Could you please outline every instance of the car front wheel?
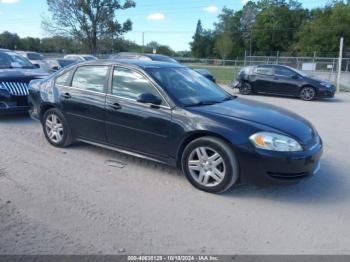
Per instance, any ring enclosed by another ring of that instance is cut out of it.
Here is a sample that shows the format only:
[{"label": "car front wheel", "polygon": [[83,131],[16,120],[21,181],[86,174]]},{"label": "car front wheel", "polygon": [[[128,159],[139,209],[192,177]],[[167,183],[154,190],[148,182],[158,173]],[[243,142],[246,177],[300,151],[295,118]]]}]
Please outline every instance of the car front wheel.
[{"label": "car front wheel", "polygon": [[303,88],[302,89],[300,92],[300,98],[305,101],[310,101],[314,99],[315,99],[316,95],[316,92],[314,88],[312,87],[307,86]]},{"label": "car front wheel", "polygon": [[233,151],[226,143],[220,139],[213,137],[205,137],[194,140],[185,148],[182,159],[182,168],[184,173],[192,185],[203,191],[211,193],[221,193],[226,191],[232,187],[237,182],[239,174],[239,169],[237,160]]},{"label": "car front wheel", "polygon": [[54,108],[47,110],[44,115],[42,123],[43,125],[43,130],[46,138],[51,145],[58,147],[64,147],[69,146],[72,142],[72,138],[71,131],[67,122],[64,116],[58,109]]}]

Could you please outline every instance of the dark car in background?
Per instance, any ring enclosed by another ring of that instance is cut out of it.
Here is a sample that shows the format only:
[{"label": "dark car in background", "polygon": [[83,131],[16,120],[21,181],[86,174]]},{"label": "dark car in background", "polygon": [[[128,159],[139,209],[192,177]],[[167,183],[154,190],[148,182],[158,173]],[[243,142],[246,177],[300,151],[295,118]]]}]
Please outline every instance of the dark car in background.
[{"label": "dark car in background", "polygon": [[309,76],[303,72],[288,66],[267,64],[267,65],[249,66],[242,69],[239,73],[237,79],[237,83],[233,86],[239,88],[240,94],[248,95],[254,93],[260,93],[286,96],[299,97],[303,100],[308,101],[318,98],[327,98],[334,97],[336,88],[332,83]]},{"label": "dark car in background", "polygon": [[23,57],[16,53],[9,50],[0,49],[0,115],[11,113],[21,113],[28,112],[29,107],[27,102],[28,96],[28,85],[31,80],[36,79],[40,79],[48,75],[47,73],[38,68],[32,64],[31,64],[29,60]]},{"label": "dark car in background", "polygon": [[126,52],[119,52],[121,53],[114,54],[109,56],[109,59],[132,59],[136,60],[153,61],[163,62],[174,63],[178,63],[176,60],[168,56],[159,54],[140,53]]},{"label": "dark car in background", "polygon": [[322,151],[322,141],[314,127],[305,119],[284,109],[231,96],[218,86],[193,70],[179,64],[154,62],[137,60],[103,60],[78,64],[57,73],[44,80],[31,81],[29,99],[31,106],[31,115],[41,121],[44,134],[49,143],[57,147],[65,147],[76,141],[80,141],[163,163],[180,168],[189,180],[196,188],[210,193],[224,192],[235,184],[256,181],[294,182],[314,174],[319,170]]},{"label": "dark car in background", "polygon": [[66,55],[62,58],[66,60],[73,60],[77,62],[91,61],[98,60],[98,58],[92,55],[84,54],[68,54],[70,55]]},{"label": "dark car in background", "polygon": [[[126,52],[120,52],[120,53],[109,56],[109,59],[132,59],[148,61],[152,61],[163,62],[179,64],[180,63],[176,60],[168,56],[159,54],[140,53]],[[208,79],[215,83],[216,82],[215,78],[208,69],[193,69],[196,71],[207,78]]]},{"label": "dark car in background", "polygon": [[49,63],[45,58],[43,54],[37,52],[23,51],[16,51],[16,52],[27,59],[35,66],[42,69],[42,70],[46,72],[50,72],[51,68]]}]

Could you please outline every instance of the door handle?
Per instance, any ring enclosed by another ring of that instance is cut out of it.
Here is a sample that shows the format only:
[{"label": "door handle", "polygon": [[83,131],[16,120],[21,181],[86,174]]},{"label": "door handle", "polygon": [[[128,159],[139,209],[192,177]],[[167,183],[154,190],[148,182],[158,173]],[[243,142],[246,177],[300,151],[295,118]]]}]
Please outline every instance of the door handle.
[{"label": "door handle", "polygon": [[118,110],[122,108],[119,103],[113,103],[115,104],[111,104],[108,106],[114,110]]},{"label": "door handle", "polygon": [[69,99],[73,97],[68,93],[65,93],[60,96],[64,98],[65,99]]}]

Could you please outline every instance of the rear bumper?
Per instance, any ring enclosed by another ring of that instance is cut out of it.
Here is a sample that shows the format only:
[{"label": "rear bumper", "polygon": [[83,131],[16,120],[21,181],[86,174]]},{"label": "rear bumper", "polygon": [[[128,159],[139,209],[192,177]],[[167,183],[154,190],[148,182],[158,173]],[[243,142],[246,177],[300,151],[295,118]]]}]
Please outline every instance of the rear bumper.
[{"label": "rear bumper", "polygon": [[239,160],[241,168],[241,182],[244,183],[265,184],[278,183],[294,183],[317,173],[320,169],[320,161],[323,151],[322,144],[319,144],[311,150],[300,152],[275,152],[263,150],[246,151],[240,154]]}]

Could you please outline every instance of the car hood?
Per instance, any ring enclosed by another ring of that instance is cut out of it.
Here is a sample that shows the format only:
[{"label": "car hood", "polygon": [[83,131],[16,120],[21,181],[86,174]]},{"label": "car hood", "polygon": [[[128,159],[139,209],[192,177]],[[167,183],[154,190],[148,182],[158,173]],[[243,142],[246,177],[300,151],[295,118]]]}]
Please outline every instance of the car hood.
[{"label": "car hood", "polygon": [[40,79],[44,78],[48,76],[48,73],[47,73],[40,69],[0,69],[0,81],[11,81],[28,82],[33,79]]},{"label": "car hood", "polygon": [[305,145],[309,144],[313,140],[316,135],[316,132],[311,124],[307,120],[296,114],[287,110],[274,106],[266,104],[245,99],[238,98],[236,99],[217,104],[207,106],[195,107],[192,109],[199,112],[201,111],[208,114],[225,116],[232,118],[241,119],[260,124],[279,131],[296,139],[300,142]]},{"label": "car hood", "polygon": [[317,83],[322,83],[320,82],[331,84],[329,85],[333,85],[333,83],[331,81],[322,79],[315,76],[308,76],[304,77],[306,80],[311,81]]}]

